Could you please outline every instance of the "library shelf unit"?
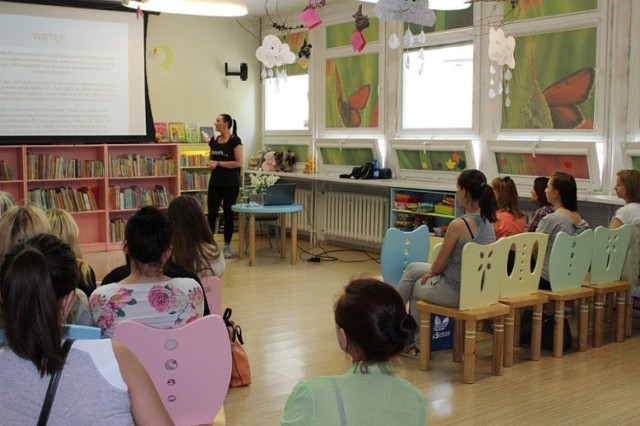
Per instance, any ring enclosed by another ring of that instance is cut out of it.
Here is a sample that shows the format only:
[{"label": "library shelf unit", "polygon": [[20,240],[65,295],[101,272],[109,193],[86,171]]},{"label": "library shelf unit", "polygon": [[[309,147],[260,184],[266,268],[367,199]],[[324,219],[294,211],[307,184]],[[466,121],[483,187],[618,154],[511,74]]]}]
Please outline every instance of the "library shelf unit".
[{"label": "library shelf unit", "polygon": [[427,225],[431,234],[430,243],[431,247],[441,241],[448,224],[461,213],[456,201],[456,193],[452,191],[442,191],[395,188],[391,189],[390,207],[390,225],[404,231],[411,231],[423,224]]},{"label": "library shelf unit", "polygon": [[195,144],[191,143],[187,144],[179,144],[180,170],[180,194],[192,196],[196,198],[202,207],[203,211],[207,212],[207,196],[208,184],[211,172],[207,165],[209,158],[209,146],[205,143]]},{"label": "library shelf unit", "polygon": [[[58,207],[68,210],[76,221],[80,230],[80,243],[83,251],[92,252],[121,249],[121,238],[112,238],[112,224],[117,223],[123,228],[127,218],[143,205],[152,204],[163,209],[178,191],[177,144],[148,144],[29,145],[0,146],[0,190],[11,193],[17,203],[23,205],[37,205],[43,208]],[[113,202],[112,196],[116,188],[131,190],[133,203],[128,209]]]}]

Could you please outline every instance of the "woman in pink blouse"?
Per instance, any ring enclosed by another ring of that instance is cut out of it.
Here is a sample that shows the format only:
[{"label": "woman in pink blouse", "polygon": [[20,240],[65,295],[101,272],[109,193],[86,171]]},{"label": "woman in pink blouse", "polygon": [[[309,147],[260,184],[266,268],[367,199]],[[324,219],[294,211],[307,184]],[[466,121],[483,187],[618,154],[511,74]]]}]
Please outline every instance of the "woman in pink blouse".
[{"label": "woman in pink blouse", "polygon": [[497,216],[498,220],[494,225],[496,239],[518,234],[524,232],[525,228],[525,217],[518,205],[518,194],[516,186],[513,180],[509,176],[493,178],[492,185],[496,198],[498,207]]},{"label": "woman in pink blouse", "polygon": [[198,282],[190,278],[171,278],[163,274],[163,265],[171,256],[171,240],[172,236],[168,218],[155,207],[144,207],[127,220],[123,249],[130,262],[130,274],[123,280],[117,283],[100,286],[91,295],[89,302],[93,319],[96,325],[101,328],[104,337],[111,337],[116,325],[121,321],[129,319],[157,328],[172,328],[182,326],[204,315],[204,297],[202,289]]}]

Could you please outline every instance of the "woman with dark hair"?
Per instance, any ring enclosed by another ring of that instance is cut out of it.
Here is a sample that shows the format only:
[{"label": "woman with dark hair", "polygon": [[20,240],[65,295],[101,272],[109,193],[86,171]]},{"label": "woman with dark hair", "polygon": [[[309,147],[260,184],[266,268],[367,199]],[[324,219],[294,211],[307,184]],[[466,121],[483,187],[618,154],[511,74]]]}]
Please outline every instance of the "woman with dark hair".
[{"label": "woman with dark hair", "polygon": [[494,225],[495,234],[497,239],[514,235],[524,232],[525,226],[525,217],[518,204],[518,195],[517,188],[514,181],[508,176],[504,177],[497,177],[493,179],[491,185],[494,191],[496,198],[498,210],[496,213],[497,219]]},{"label": "woman with dark hair", "polygon": [[130,274],[120,282],[100,286],[91,295],[89,303],[95,324],[101,328],[103,336],[111,337],[115,327],[119,322],[128,319],[137,321],[151,327],[160,328],[172,328],[182,326],[204,315],[204,299],[202,287],[194,280],[189,278],[170,278],[163,273],[164,264],[171,256],[171,241],[172,235],[168,218],[155,207],[148,206],[142,208],[128,219],[125,229],[125,238],[123,244],[123,250],[130,260]]},{"label": "woman with dark hair", "polygon": [[[0,393],[0,408],[3,424],[36,424],[50,381],[50,375],[60,371],[59,382],[49,416],[49,424],[83,425],[88,424],[172,424],[170,419],[145,369],[126,346],[107,340],[89,340],[67,341],[64,348],[61,344],[61,322],[71,308],[78,271],[76,257],[69,245],[51,235],[41,234],[27,240],[17,243],[7,255],[0,271],[0,295],[2,315],[6,323],[6,346],[0,349],[0,382],[7,391]],[[51,279],[53,274],[69,278],[65,280]]]},{"label": "woman with dark hair", "polygon": [[536,232],[540,220],[547,215],[553,213],[553,208],[547,199],[545,192],[549,179],[548,177],[536,177],[531,192],[531,200],[537,205],[537,209],[534,214],[532,219],[527,228],[528,232]]},{"label": "woman with dark hair", "polygon": [[[460,298],[460,283],[462,267],[462,249],[468,241],[486,245],[496,241],[494,225],[496,221],[497,202],[492,187],[488,184],[485,176],[481,171],[472,169],[461,172],[457,180],[456,199],[466,214],[451,221],[446,233],[439,253],[433,264],[421,262],[414,262],[408,265],[396,288],[405,302],[410,302],[409,311],[418,324],[420,319],[420,313],[416,307],[416,301],[423,300],[446,306],[458,307]],[[418,335],[415,335],[416,342],[406,348],[405,355],[418,356]]]},{"label": "woman with dark hair", "polygon": [[545,193],[547,199],[555,211],[542,219],[537,227],[536,232],[547,233],[549,237],[542,270],[539,288],[541,289],[550,290],[549,275],[549,263],[550,255],[556,235],[562,231],[570,235],[578,235],[589,227],[588,223],[585,221],[577,211],[577,187],[576,182],[573,176],[569,174],[561,172],[555,172],[548,181]]},{"label": "woman with dark hair", "polygon": [[334,311],[337,338],[340,348],[350,355],[353,362],[344,375],[317,377],[304,380],[298,383],[287,399],[281,425],[370,425],[375,424],[426,425],[426,401],[421,392],[403,379],[394,376],[390,359],[400,353],[416,332],[417,324],[406,312],[404,303],[397,292],[391,286],[372,278],[354,279],[347,285],[335,304]]},{"label": "woman with dark hair", "polygon": [[208,276],[221,277],[225,269],[225,259],[214,240],[206,218],[199,203],[192,196],[178,196],[171,201],[168,208],[168,216],[172,230],[172,258],[178,264],[194,272],[201,278]]},{"label": "woman with dark hair", "polygon": [[209,141],[210,153],[210,160],[207,166],[212,170],[208,187],[208,214],[209,222],[212,232],[215,232],[219,208],[222,202],[223,207],[224,229],[224,239],[225,245],[223,251],[225,258],[230,258],[232,254],[230,247],[234,226],[233,212],[231,206],[235,204],[239,194],[241,180],[240,173],[243,162],[243,148],[241,140],[237,135],[237,122],[227,114],[221,114],[216,118],[215,127],[220,134],[217,138]]}]

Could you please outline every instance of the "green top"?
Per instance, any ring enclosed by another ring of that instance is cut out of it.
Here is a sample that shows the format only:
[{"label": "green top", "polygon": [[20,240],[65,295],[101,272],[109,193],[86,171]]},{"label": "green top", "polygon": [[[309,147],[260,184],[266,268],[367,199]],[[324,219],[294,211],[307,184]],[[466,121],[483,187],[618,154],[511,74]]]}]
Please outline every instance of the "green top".
[{"label": "green top", "polygon": [[[338,426],[342,424],[371,426],[396,424],[406,426],[415,425],[424,426],[426,422],[426,400],[423,394],[410,383],[391,374],[385,374],[378,365],[371,365],[367,374],[362,373],[354,363],[342,376],[324,376],[305,379],[298,383],[290,394],[286,403],[281,425],[317,425]],[[341,419],[342,406],[344,411],[344,423]]]}]

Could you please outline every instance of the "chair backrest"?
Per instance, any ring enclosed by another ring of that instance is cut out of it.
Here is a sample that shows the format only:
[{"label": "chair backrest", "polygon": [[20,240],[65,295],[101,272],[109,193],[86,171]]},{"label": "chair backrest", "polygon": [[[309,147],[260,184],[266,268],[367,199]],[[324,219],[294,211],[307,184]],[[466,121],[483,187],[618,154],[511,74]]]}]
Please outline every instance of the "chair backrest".
[{"label": "chair backrest", "polygon": [[[501,297],[509,297],[522,296],[538,292],[539,283],[548,241],[548,234],[531,232],[526,232],[505,238],[510,248],[515,250],[507,255],[513,253],[515,259],[511,273],[508,273],[506,266],[501,272],[503,272]],[[535,249],[540,255],[536,258],[535,265],[532,270],[532,259]]]},{"label": "chair backrest", "polygon": [[203,286],[206,296],[207,303],[211,314],[222,315],[222,282],[219,277],[211,276],[207,276],[200,279]]},{"label": "chair backrest", "polygon": [[471,242],[464,245],[462,253],[462,265],[459,309],[463,310],[490,305],[498,302],[500,297],[502,284],[500,280],[502,275],[501,268],[506,269],[509,249],[509,245],[505,238],[493,243],[484,245]]},{"label": "chair backrest", "polygon": [[385,282],[393,286],[397,285],[406,267],[413,262],[426,262],[428,258],[429,248],[429,231],[427,225],[422,225],[410,232],[402,231],[396,228],[389,228],[386,232],[383,240],[381,254],[381,268],[383,279]]},{"label": "chair backrest", "polygon": [[232,365],[229,334],[221,316],[211,315],[196,320],[180,328],[168,329],[155,329],[130,320],[123,321],[116,326],[112,339],[126,344],[135,354],[147,370],[169,414],[176,425],[211,424],[225,398],[229,385]]},{"label": "chair backrest", "polygon": [[[594,239],[592,230],[589,229],[576,236],[571,236],[563,232],[559,232],[556,236],[551,250],[549,264],[549,270],[550,286],[553,291],[559,291],[573,289],[581,287],[591,264],[591,260],[593,253]],[[541,252],[538,256],[544,256]]]},{"label": "chair backrest", "polygon": [[620,280],[634,225],[627,224],[615,229],[598,226],[594,232],[594,247],[591,268],[590,280],[591,284],[595,284]]},{"label": "chair backrest", "polygon": [[439,244],[434,245],[432,252],[430,254],[429,262],[433,263],[437,257],[442,247],[442,243],[437,243]]}]

